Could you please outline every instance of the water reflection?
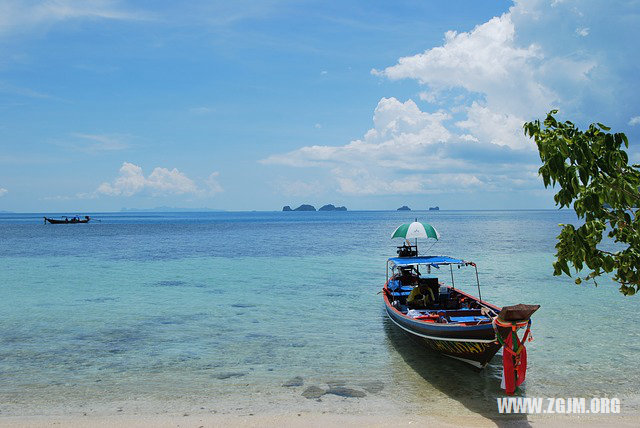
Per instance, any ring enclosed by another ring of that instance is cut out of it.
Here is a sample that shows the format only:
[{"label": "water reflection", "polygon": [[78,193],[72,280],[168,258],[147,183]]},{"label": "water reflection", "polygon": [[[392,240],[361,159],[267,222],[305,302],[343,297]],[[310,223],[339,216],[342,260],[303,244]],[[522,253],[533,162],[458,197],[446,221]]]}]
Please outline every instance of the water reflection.
[{"label": "water reflection", "polygon": [[[480,371],[464,363],[433,352],[401,331],[385,316],[384,325],[388,347],[403,361],[391,362],[392,380],[406,390],[408,396],[413,397],[414,405],[427,410],[432,407],[446,408],[437,402],[446,399],[454,400],[469,410],[491,420],[500,425],[518,422],[519,427],[522,423],[528,424],[527,415],[501,415],[497,413],[496,397],[505,396],[500,388],[501,368],[501,357],[495,357],[486,368]],[[417,374],[423,381],[411,382],[412,377],[407,372],[407,368]],[[403,362],[407,364],[397,364]]]}]

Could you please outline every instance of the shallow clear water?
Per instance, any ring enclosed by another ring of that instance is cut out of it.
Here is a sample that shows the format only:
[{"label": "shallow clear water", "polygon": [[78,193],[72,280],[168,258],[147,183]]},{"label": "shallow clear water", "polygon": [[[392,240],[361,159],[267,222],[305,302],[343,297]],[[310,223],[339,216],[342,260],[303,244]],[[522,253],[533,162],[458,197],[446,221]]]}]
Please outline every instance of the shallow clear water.
[{"label": "shallow clear water", "polygon": [[[453,405],[491,417],[495,412],[501,364],[498,356],[481,374],[453,360],[427,354],[386,322],[379,291],[385,279],[385,262],[399,243],[388,239],[395,226],[417,217],[436,226],[443,238],[429,252],[463,258],[478,263],[483,298],[496,304],[537,303],[543,306],[534,317],[526,395],[534,396],[592,397],[605,395],[621,397],[626,411],[638,411],[640,360],[638,300],[620,295],[615,285],[604,279],[599,287],[573,285],[572,279],[552,277],[552,263],[558,224],[575,220],[570,211],[362,212],[95,214],[101,221],[83,225],[43,225],[39,215],[0,214],[0,413],[45,412],[62,405],[72,410],[130,400],[212,406],[224,412],[280,406],[313,410],[316,405],[327,411],[380,411],[425,406],[445,412]],[[309,385],[324,387],[336,383],[367,392],[366,398],[307,400],[299,394]],[[456,285],[476,295],[474,271],[462,269],[456,273]],[[303,377],[304,387],[282,387],[293,375]]]}]

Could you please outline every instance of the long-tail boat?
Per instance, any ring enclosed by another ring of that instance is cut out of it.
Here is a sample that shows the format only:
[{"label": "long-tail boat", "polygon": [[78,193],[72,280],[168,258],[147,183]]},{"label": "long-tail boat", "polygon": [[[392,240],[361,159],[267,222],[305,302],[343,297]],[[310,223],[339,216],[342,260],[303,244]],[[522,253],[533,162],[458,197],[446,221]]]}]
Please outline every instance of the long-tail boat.
[{"label": "long-tail boat", "polygon": [[69,218],[70,217],[63,217],[59,219],[50,218],[45,216],[44,219],[44,223],[57,224],[74,224],[87,223],[91,220],[91,216],[84,216],[84,219],[77,216]]},{"label": "long-tail boat", "polygon": [[[531,323],[530,317],[540,305],[520,305],[500,307],[482,300],[476,263],[447,256],[418,255],[417,242],[415,246],[409,243],[397,248],[398,256],[387,259],[387,280],[382,291],[387,316],[396,326],[431,349],[447,356],[470,364],[480,369],[484,368],[500,349],[504,347],[503,361],[507,393],[513,393],[514,388],[524,380],[526,368],[526,351],[524,344],[528,336]],[[474,267],[479,298],[457,288],[454,279],[454,268]],[[411,232],[411,227],[406,227],[399,236],[398,231],[406,224],[397,229],[392,237],[404,237]],[[517,330],[526,327],[522,340],[518,337]],[[439,234],[433,229],[432,237],[439,239]],[[441,281],[445,276],[451,280],[450,284]],[[441,279],[431,272],[440,272]],[[426,227],[431,225],[418,223]]]}]

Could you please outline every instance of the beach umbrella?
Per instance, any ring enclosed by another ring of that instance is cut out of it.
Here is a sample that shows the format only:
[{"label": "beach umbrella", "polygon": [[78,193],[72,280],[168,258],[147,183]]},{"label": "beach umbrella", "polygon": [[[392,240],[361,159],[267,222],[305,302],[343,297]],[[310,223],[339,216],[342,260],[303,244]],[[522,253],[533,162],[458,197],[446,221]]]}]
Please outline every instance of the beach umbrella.
[{"label": "beach umbrella", "polygon": [[427,223],[419,222],[416,220],[415,222],[403,224],[396,228],[391,237],[392,239],[395,238],[411,239],[418,238],[432,238],[439,241],[440,236],[439,232],[432,226]]}]

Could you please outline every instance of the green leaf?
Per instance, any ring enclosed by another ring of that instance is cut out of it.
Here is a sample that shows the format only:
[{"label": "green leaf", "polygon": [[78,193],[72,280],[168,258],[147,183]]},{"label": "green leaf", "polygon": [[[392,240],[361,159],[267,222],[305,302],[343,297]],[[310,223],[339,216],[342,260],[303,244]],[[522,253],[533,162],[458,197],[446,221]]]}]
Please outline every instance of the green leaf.
[{"label": "green leaf", "polygon": [[[553,265],[554,275],[570,275],[570,267],[579,272],[586,266],[591,270],[584,278],[575,279],[576,284],[580,284],[585,280],[592,280],[597,287],[597,278],[611,272],[614,281],[620,283],[620,292],[626,295],[633,295],[640,291],[640,216],[636,207],[640,206],[640,164],[629,165],[629,157],[621,146],[629,147],[628,137],[623,133],[610,133],[610,128],[598,122],[590,124],[586,131],[579,130],[572,121],[559,122],[554,116],[559,112],[555,109],[550,111],[543,122],[537,120],[523,124],[526,135],[533,139],[538,149],[541,165],[538,171],[545,186],[555,188],[554,201],[558,207],[573,207],[577,216],[584,224],[577,228],[571,224],[563,225],[558,237],[556,260]],[[612,256],[597,249],[605,234],[622,251]]]}]

